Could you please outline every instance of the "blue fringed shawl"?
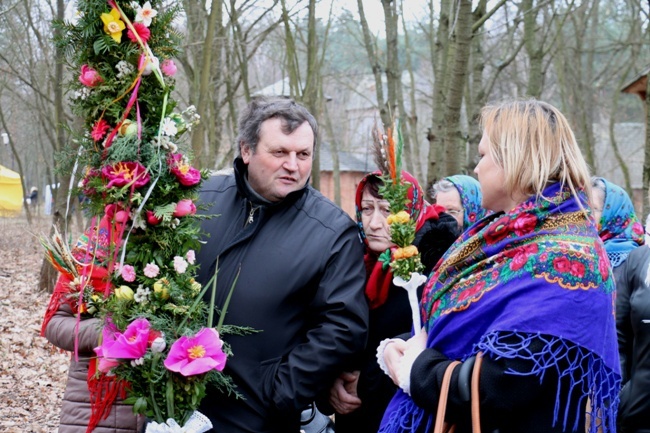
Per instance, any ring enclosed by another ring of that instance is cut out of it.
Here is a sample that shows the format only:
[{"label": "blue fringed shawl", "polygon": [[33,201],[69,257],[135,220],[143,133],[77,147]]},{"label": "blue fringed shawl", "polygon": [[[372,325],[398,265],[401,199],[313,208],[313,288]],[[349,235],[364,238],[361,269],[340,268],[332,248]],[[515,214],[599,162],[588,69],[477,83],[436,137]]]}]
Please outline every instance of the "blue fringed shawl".
[{"label": "blue fringed shawl", "polygon": [[[491,215],[471,226],[448,251],[425,287],[421,304],[423,320],[429,336],[427,347],[434,348],[449,358],[464,360],[482,350],[489,357],[532,359],[535,367],[530,371],[507,371],[510,374],[543,376],[548,369],[557,369],[560,377],[569,376],[568,389],[563,389],[558,381],[554,426],[559,422],[567,429],[576,430],[579,420],[578,410],[589,397],[593,419],[589,432],[614,432],[620,377],[614,313],[614,284],[607,256],[593,224],[589,222],[568,190],[555,184],[548,187],[537,202],[532,198],[506,214]],[[433,424],[433,415],[418,407],[401,389],[387,407],[380,432],[415,431],[423,422],[430,428]],[[532,338],[541,338],[547,343],[542,351],[533,352],[528,349]],[[568,407],[569,395],[577,395],[578,407]],[[561,362],[572,367],[561,372],[557,365]]]}]

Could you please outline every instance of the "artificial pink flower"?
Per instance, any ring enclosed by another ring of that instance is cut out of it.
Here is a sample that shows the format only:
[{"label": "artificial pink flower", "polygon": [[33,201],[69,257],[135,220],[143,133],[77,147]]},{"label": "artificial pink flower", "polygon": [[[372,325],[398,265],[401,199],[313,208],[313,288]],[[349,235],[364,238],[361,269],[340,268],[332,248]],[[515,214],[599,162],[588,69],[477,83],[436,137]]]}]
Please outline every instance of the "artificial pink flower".
[{"label": "artificial pink flower", "polygon": [[147,319],[143,318],[139,318],[128,325],[124,333],[115,332],[113,341],[104,339],[99,347],[94,350],[104,358],[113,360],[124,359],[138,359],[144,356],[149,345],[150,325]]},{"label": "artificial pink flower", "polygon": [[143,271],[144,275],[148,277],[149,278],[154,278],[158,276],[160,270],[158,266],[154,263],[148,263],[145,267]]},{"label": "artificial pink flower", "polygon": [[175,256],[173,260],[173,265],[176,272],[180,274],[184,273],[187,269],[188,265],[188,263],[185,259],[180,256]]},{"label": "artificial pink flower", "polygon": [[99,84],[103,82],[103,78],[99,74],[97,71],[90,67],[85,63],[81,68],[81,73],[79,77],[79,81],[84,85],[88,87],[94,87]]},{"label": "artificial pink flower", "polygon": [[115,222],[123,224],[129,221],[129,211],[124,209],[121,203],[113,203],[105,206],[104,212],[107,217]]},{"label": "artificial pink flower", "polygon": [[160,66],[161,68],[162,73],[166,75],[171,77],[175,75],[177,71],[177,68],[173,60],[169,59],[165,59]]},{"label": "artificial pink flower", "polygon": [[147,222],[149,225],[154,226],[158,225],[163,220],[160,218],[156,217],[154,212],[150,210],[146,210],[146,216]]},{"label": "artificial pink flower", "polygon": [[197,209],[195,205],[191,199],[183,199],[178,202],[173,213],[173,217],[183,217],[189,215],[194,215]]},{"label": "artificial pink flower", "polygon": [[172,344],[169,354],[164,362],[165,367],[171,371],[177,372],[184,376],[189,376],[201,374],[213,369],[220,371],[225,367],[226,359],[226,355],[222,349],[223,342],[220,340],[218,332],[212,328],[203,328],[193,337],[189,337],[183,336]]},{"label": "artificial pink flower", "polygon": [[185,257],[188,263],[193,265],[194,264],[196,259],[194,250],[189,250],[186,254],[186,256]]},{"label": "artificial pink flower", "polygon": [[171,171],[182,185],[187,186],[192,186],[198,184],[201,180],[201,176],[200,171],[195,168],[190,166],[184,159],[182,154],[178,153],[169,155],[168,162]]},{"label": "artificial pink flower", "polygon": [[[133,22],[133,28],[139,37],[142,42],[145,43],[149,40],[151,34],[149,29],[142,23],[138,22]],[[136,36],[133,31],[129,28],[127,32],[127,37],[134,43],[138,43]]]},{"label": "artificial pink flower", "polygon": [[96,142],[100,141],[103,138],[110,127],[110,125],[104,119],[100,119],[100,120],[96,122],[92,129],[91,134],[92,139]]},{"label": "artificial pink flower", "polygon": [[139,188],[147,184],[150,179],[150,175],[144,166],[138,162],[132,161],[125,162],[123,161],[110,166],[103,166],[102,173],[105,178],[109,180],[106,188],[117,187],[121,187],[132,184],[135,188]]},{"label": "artificial pink flower", "polygon": [[135,269],[130,265],[123,265],[120,270],[121,277],[127,282],[131,282],[135,281],[136,276]]}]

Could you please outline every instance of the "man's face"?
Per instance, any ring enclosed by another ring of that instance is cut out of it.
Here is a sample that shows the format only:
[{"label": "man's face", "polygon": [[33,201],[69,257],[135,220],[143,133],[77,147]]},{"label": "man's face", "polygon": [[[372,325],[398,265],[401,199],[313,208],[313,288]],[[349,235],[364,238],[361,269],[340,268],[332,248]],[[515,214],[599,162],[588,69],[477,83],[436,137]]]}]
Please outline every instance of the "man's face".
[{"label": "man's face", "polygon": [[309,123],[305,122],[288,135],[282,132],[280,118],[272,118],[262,122],[259,140],[255,153],[244,143],[241,149],[242,161],[248,165],[248,178],[250,186],[259,194],[266,199],[272,202],[280,201],[290,193],[303,188],[307,181],[312,167],[314,135]]}]

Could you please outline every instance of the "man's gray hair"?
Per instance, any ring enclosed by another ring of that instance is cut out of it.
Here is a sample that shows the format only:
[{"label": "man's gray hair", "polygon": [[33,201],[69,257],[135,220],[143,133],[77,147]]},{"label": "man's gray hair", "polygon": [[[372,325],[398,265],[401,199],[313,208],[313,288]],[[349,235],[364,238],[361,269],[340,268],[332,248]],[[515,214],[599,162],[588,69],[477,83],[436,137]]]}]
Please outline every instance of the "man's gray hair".
[{"label": "man's gray hair", "polygon": [[277,118],[281,120],[282,128],[282,132],[288,135],[292,133],[305,122],[308,122],[314,134],[314,147],[316,144],[316,139],[318,132],[318,125],[313,115],[303,106],[289,98],[275,97],[256,97],[249,104],[239,117],[238,128],[238,136],[236,140],[239,155],[241,155],[241,149],[242,145],[247,145],[254,154],[260,137],[261,124],[268,119]]}]

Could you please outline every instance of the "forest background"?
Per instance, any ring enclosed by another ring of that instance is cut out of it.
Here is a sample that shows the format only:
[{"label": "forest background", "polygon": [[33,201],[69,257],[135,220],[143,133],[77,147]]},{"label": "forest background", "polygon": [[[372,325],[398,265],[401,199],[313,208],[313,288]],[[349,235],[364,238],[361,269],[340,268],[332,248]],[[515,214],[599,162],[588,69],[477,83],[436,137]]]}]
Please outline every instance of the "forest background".
[{"label": "forest background", "polygon": [[[219,170],[230,166],[235,152],[236,120],[241,109],[258,94],[280,93],[303,102],[322,125],[312,175],[313,186],[321,188],[321,151],[326,153],[333,183],[332,198],[341,205],[340,170],[349,155],[367,163],[360,171],[373,171],[370,131],[375,123],[390,124],[393,117],[401,117],[406,149],[405,168],[427,185],[446,175],[473,172],[480,133],[477,117],[484,104],[508,98],[539,98],[558,106],[569,120],[592,172],[619,183],[634,197],[639,215],[648,214],[647,188],[650,181],[650,142],[647,138],[645,87],[639,96],[621,91],[648,73],[650,33],[650,0],[205,0],[181,0],[185,11],[174,25],[183,38],[174,96],[181,108],[195,104],[203,122],[190,134],[195,166]],[[20,173],[25,192],[32,186],[64,185],[54,190],[52,216],[56,225],[68,223],[67,192],[70,176],[57,170],[57,158],[75,158],[75,144],[68,132],[80,122],[70,113],[68,101],[73,97],[62,84],[68,77],[64,51],[54,49],[52,19],[76,20],[75,1],[58,0],[0,0],[0,163]],[[51,287],[52,274],[41,277],[41,288]],[[33,208],[25,207],[25,216],[31,223]]]}]

